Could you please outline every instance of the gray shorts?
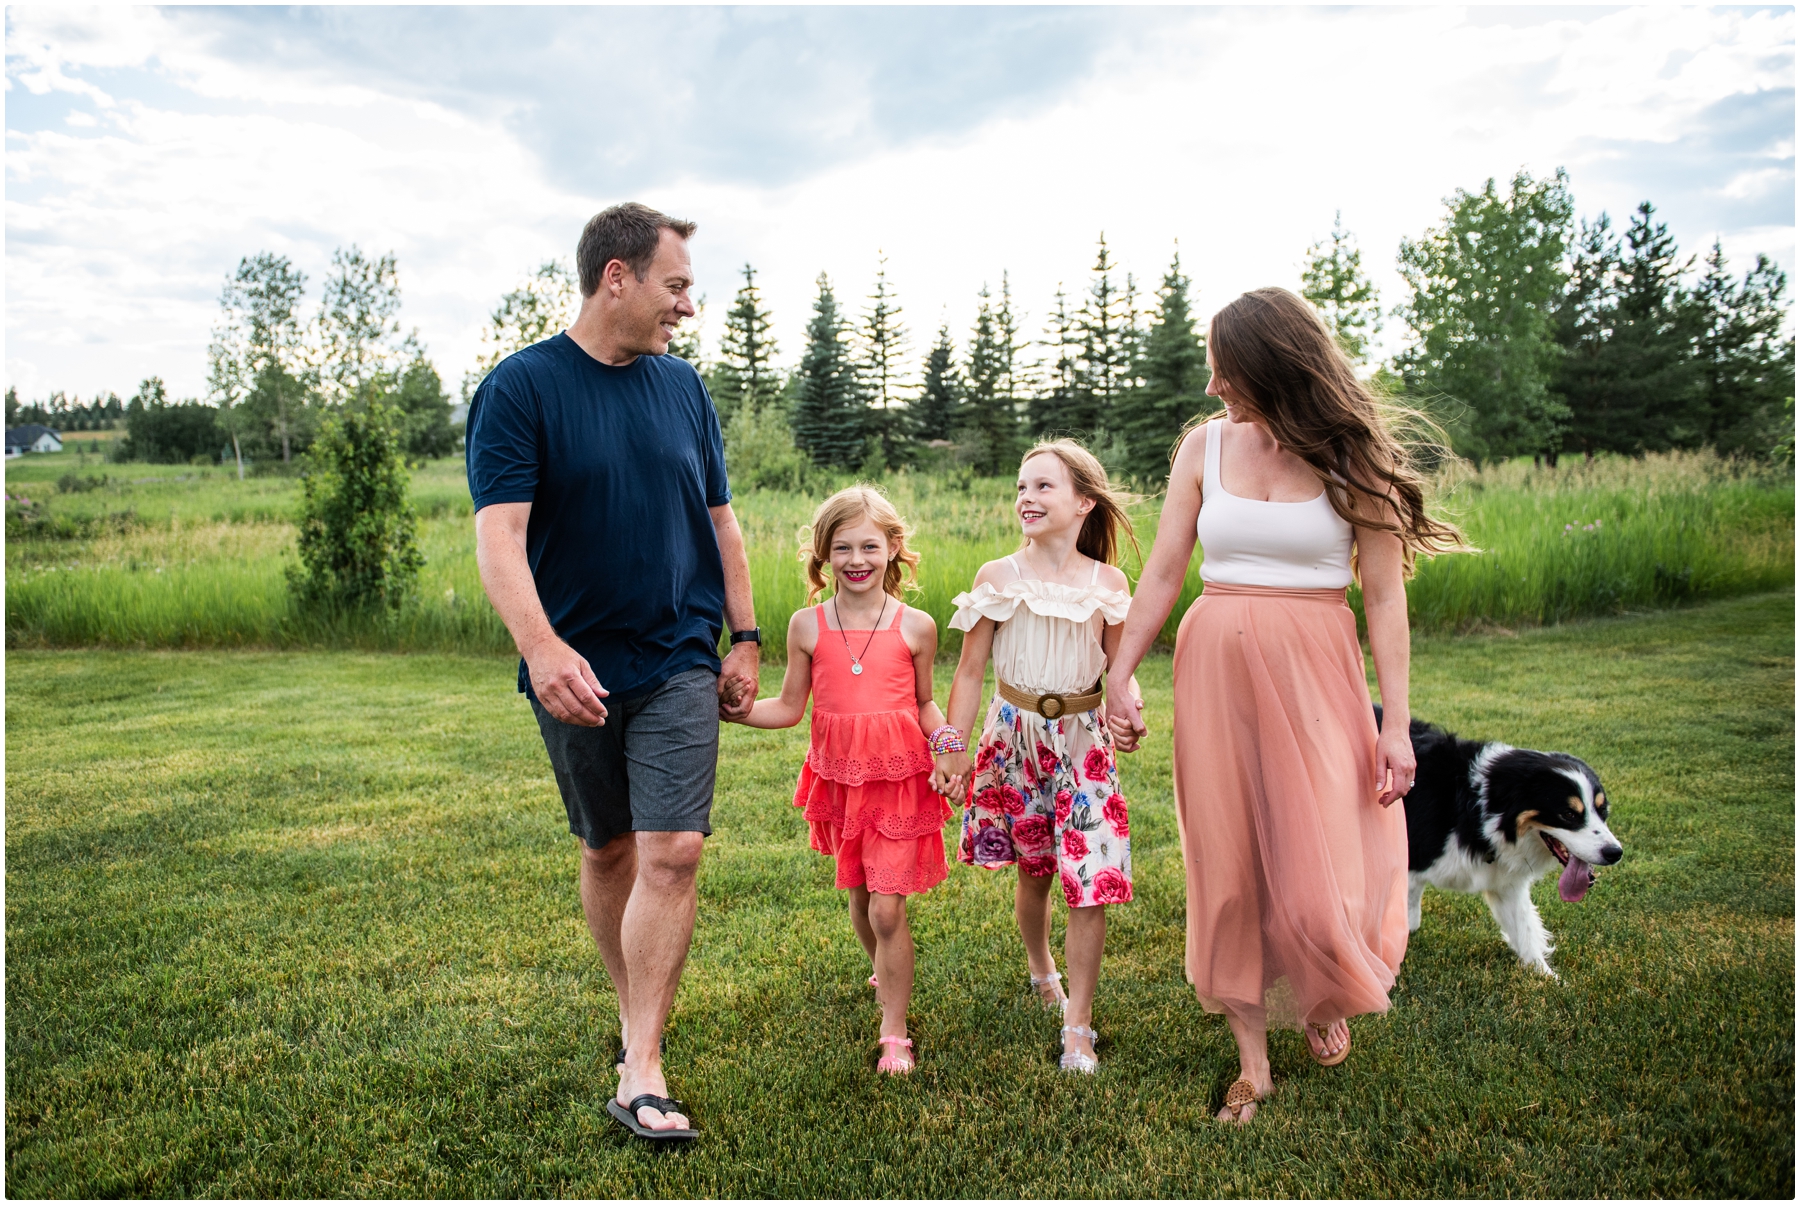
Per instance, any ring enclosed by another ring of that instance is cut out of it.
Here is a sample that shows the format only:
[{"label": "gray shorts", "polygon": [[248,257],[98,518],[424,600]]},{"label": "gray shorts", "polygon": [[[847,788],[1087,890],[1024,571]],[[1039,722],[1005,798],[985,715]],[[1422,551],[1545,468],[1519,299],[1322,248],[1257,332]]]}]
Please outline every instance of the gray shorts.
[{"label": "gray shorts", "polygon": [[626,832],[696,831],[709,836],[719,740],[717,673],[699,666],[676,675],[650,693],[619,703],[608,702],[608,720],[598,728],[566,724],[554,718],[534,697],[531,701],[569,819],[570,831],[596,850]]}]

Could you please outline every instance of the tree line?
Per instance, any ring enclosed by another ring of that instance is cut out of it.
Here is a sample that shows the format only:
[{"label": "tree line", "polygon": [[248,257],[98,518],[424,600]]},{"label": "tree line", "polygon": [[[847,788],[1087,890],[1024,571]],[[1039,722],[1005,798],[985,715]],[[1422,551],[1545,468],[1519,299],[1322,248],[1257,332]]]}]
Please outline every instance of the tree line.
[{"label": "tree line", "polygon": [[305,311],[307,277],[284,256],[264,252],[242,258],[220,293],[220,317],[208,347],[208,397],[171,401],[161,377],[147,377],[127,403],[110,394],[85,406],[54,393],[47,403],[20,405],[13,390],[8,392],[7,421],[39,422],[61,429],[85,430],[124,425],[127,433],[113,451],[117,459],[182,464],[198,459],[235,463],[241,476],[248,465],[290,465],[311,447],[329,416],[379,408],[396,427],[401,452],[415,459],[448,455],[456,450],[458,435],[450,423],[450,400],[416,333],[401,331],[398,269],[394,255],[368,256],[355,246],[335,251],[316,310]]},{"label": "tree line", "polygon": [[[1563,452],[1628,454],[1709,445],[1732,455],[1766,455],[1791,438],[1794,342],[1786,328],[1786,273],[1762,254],[1738,277],[1716,241],[1702,260],[1683,255],[1647,200],[1618,232],[1607,214],[1577,223],[1565,173],[1540,180],[1520,171],[1504,189],[1495,182],[1448,197],[1442,221],[1399,248],[1398,267],[1411,296],[1385,311],[1353,237],[1340,221],[1305,253],[1299,292],[1313,303],[1352,361],[1370,370],[1377,388],[1438,418],[1457,453],[1481,463],[1527,454],[1554,463]],[[1185,422],[1205,409],[1206,355],[1178,248],[1150,297],[1114,261],[1102,233],[1088,280],[1076,298],[1058,286],[1040,334],[1029,338],[1005,273],[997,294],[984,285],[961,350],[947,325],[940,326],[916,374],[906,372],[910,334],[880,259],[872,291],[852,313],[822,273],[797,363],[783,371],[753,266],[745,265],[714,362],[700,364],[726,430],[734,471],[749,485],[792,485],[809,467],[866,472],[948,457],[984,473],[1008,473],[1027,439],[1068,434],[1084,439],[1113,470],[1151,484],[1166,477],[1171,443]],[[1398,320],[1405,332],[1404,348],[1387,363],[1369,364],[1385,320]]]}]

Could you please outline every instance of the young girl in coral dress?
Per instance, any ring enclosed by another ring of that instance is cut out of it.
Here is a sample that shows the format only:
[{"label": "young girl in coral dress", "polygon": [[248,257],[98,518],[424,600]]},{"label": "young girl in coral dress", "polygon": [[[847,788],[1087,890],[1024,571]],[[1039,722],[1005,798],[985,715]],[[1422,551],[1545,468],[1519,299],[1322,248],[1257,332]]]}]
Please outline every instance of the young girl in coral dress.
[{"label": "young girl in coral dress", "polygon": [[904,1075],[915,1066],[906,1021],[914,977],[914,948],[907,920],[907,897],[928,890],[948,877],[942,829],[952,810],[931,785],[935,750],[948,753],[967,746],[946,724],[932,697],[932,667],[937,647],[937,628],[928,614],[903,605],[903,591],[914,577],[919,555],[906,547],[907,528],[889,501],[873,488],[857,486],[835,494],[818,507],[803,551],[811,604],[830,584],[830,599],[794,613],[787,632],[788,663],[780,696],[757,700],[745,724],[765,729],[797,725],[812,695],[811,743],[793,798],[810,827],[812,848],[836,859],[836,887],[848,891],[852,926],[873,964],[875,985],[882,1010],[879,1071]]},{"label": "young girl in coral dress", "polygon": [[[981,567],[971,591],[957,596],[952,626],[967,633],[949,701],[950,722],[961,735],[972,733],[987,662],[992,656],[998,685],[979,739],[970,791],[962,794],[971,769],[967,753],[941,755],[939,782],[967,800],[959,860],[983,868],[1018,867],[1014,905],[1032,985],[1046,1004],[1064,1009],[1062,1069],[1087,1073],[1097,1070],[1091,1012],[1102,960],[1106,906],[1132,900],[1129,818],[1119,782],[1099,686],[1130,604],[1129,583],[1113,563],[1131,524],[1099,461],[1077,443],[1061,440],[1032,447],[1020,466],[1015,507],[1025,538],[1021,551]],[[1049,893],[1058,883],[1070,910],[1065,945],[1070,991],[1065,997],[1049,943]]]}]

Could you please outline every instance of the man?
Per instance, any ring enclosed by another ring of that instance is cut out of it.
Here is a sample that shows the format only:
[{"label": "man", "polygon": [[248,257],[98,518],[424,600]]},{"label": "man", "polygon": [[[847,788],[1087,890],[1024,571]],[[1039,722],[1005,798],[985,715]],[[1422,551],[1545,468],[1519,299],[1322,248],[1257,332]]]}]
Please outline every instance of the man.
[{"label": "man", "polygon": [[[642,1138],[694,1137],[696,1132],[669,1093],[659,1058],[662,1031],[691,942],[696,906],[695,876],[710,818],[720,720],[745,717],[756,696],[759,646],[745,548],[732,510],[717,416],[693,366],[664,353],[681,320],[695,315],[688,241],[696,228],[637,203],[600,212],[585,227],[577,251],[582,307],[568,330],[504,359],[476,391],[467,424],[467,458],[482,582],[520,651],[519,689],[529,696],[581,854],[579,880],[583,914],[619,997],[623,1058],[612,1114]],[[723,666],[717,654],[721,613],[733,634]]]}]

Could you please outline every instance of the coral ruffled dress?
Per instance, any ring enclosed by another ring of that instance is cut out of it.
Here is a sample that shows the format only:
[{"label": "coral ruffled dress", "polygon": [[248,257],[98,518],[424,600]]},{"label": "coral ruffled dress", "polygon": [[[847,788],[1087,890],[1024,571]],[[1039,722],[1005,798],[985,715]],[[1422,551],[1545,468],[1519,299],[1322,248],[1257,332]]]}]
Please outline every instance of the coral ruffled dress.
[{"label": "coral ruffled dress", "polygon": [[[948,873],[942,829],[953,811],[928,783],[935,762],[920,724],[913,657],[900,632],[902,605],[890,625],[876,631],[838,631],[828,628],[824,606],[816,607],[819,634],[811,665],[812,710],[810,747],[793,799],[809,824],[812,848],[837,860],[836,885],[840,890],[863,886],[877,893],[907,895],[924,891],[943,881]],[[863,673],[852,672],[859,659]]]}]

